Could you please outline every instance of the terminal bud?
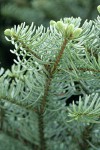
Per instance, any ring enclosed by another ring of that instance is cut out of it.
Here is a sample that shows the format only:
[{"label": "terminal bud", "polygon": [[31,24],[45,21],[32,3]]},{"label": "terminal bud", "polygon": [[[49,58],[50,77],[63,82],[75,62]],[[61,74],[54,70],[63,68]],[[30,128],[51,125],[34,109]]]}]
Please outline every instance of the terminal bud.
[{"label": "terminal bud", "polygon": [[100,4],[97,8],[97,9],[100,14]]},{"label": "terminal bud", "polygon": [[11,36],[11,29],[6,29],[4,32],[5,35],[7,36]]},{"label": "terminal bud", "polygon": [[73,38],[78,38],[82,31],[82,29],[80,28],[78,28],[74,30],[73,34]]}]

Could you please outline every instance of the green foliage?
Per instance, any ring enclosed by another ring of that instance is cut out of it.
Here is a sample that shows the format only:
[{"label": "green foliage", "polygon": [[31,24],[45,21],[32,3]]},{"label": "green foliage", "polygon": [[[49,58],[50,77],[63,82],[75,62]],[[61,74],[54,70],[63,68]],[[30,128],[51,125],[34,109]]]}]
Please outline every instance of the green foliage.
[{"label": "green foliage", "polygon": [[41,23],[47,25],[47,24],[51,18],[52,19],[58,20],[63,17],[70,17],[68,16],[78,17],[80,13],[80,17],[84,19],[91,19],[95,17],[96,17],[97,13],[96,8],[98,4],[99,6],[99,1],[97,0],[83,0],[85,1],[79,0],[59,0],[41,0],[21,0],[8,0],[6,4],[2,6],[1,12],[3,16],[12,18],[19,21],[25,21],[29,24],[33,21],[37,23],[38,25]]},{"label": "green foliage", "polygon": [[[100,119],[100,15],[94,20],[86,21],[82,24],[81,18],[73,18],[73,17],[61,19],[58,21],[51,21],[50,26],[46,28],[43,25],[36,27],[33,22],[30,26],[23,23],[10,29],[6,29],[5,32],[6,40],[12,43],[15,48],[11,52],[17,56],[17,58],[12,66],[11,70],[5,70],[1,67],[0,74],[0,111],[1,109],[0,118],[0,129],[2,133],[0,135],[0,141],[4,142],[7,137],[10,141],[5,143],[8,150],[11,142],[13,146],[11,145],[12,150],[18,149],[41,150],[82,150],[84,149],[89,150],[100,149],[100,125],[99,127]],[[81,95],[77,101],[73,99],[73,103],[67,101],[73,95]],[[5,149],[4,145],[2,145],[1,150]]]},{"label": "green foliage", "polygon": [[70,117],[74,118],[75,120],[79,120],[85,122],[100,123],[97,121],[98,122],[94,121],[99,119],[98,118],[100,117],[100,97],[97,97],[99,96],[95,94],[95,96],[91,95],[91,97],[86,95],[86,97],[84,101],[80,98],[82,97],[80,97],[78,105],[75,105],[74,101],[73,100],[73,104],[71,108],[68,108],[68,112]]}]

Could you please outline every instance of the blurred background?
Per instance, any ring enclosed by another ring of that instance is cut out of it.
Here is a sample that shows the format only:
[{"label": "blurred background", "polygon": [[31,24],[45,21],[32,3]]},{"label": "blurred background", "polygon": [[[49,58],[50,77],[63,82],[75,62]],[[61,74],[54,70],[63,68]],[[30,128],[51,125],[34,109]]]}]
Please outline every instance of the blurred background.
[{"label": "blurred background", "polygon": [[44,26],[48,26],[50,20],[54,20],[56,21],[60,19],[61,18],[74,16],[72,17],[78,17],[80,16],[83,20],[88,19],[88,20],[96,18],[98,14],[97,10],[97,6],[100,4],[100,0],[0,0],[0,67],[9,68],[13,64],[13,60],[15,57],[14,55],[10,53],[10,49],[13,49],[13,47],[10,43],[5,40],[4,34],[4,30],[7,28],[13,27],[15,24],[17,25],[23,22],[25,22],[30,25],[32,23],[30,22],[35,22],[35,26],[36,24],[37,26],[43,24]]}]

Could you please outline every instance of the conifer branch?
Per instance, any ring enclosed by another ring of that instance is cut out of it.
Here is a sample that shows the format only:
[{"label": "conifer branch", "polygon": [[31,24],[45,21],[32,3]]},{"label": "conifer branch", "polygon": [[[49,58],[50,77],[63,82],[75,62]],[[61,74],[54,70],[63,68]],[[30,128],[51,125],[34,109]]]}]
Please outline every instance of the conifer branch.
[{"label": "conifer branch", "polygon": [[40,147],[40,149],[38,150],[46,150],[46,140],[44,134],[44,127],[45,129],[44,124],[44,120],[43,113],[39,112],[41,113],[38,112],[38,119],[39,133]]},{"label": "conifer branch", "polygon": [[[77,68],[77,70],[84,71],[89,71],[96,72],[100,72],[100,70],[96,70],[91,68]],[[73,70],[73,68],[69,68],[69,70]]]},{"label": "conifer branch", "polygon": [[13,134],[11,131],[12,130],[7,129],[3,129],[2,127],[2,131],[0,128],[0,133],[2,133],[2,132],[9,137],[14,139],[18,141],[21,141],[22,144],[28,147],[28,146],[34,148],[34,147],[38,147],[39,146],[35,145],[31,142],[24,138],[17,132]]},{"label": "conifer branch", "polygon": [[49,90],[51,79],[52,78],[47,78],[44,92],[44,95],[41,101],[40,108],[41,109],[37,111],[38,119],[39,132],[40,142],[40,150],[46,150],[46,140],[44,134],[44,115],[43,117],[45,109],[47,100],[47,98]]},{"label": "conifer branch", "polygon": [[9,98],[5,96],[1,96],[0,99],[0,100],[4,100],[5,101],[16,105],[27,110],[33,111],[36,112],[38,111],[31,106],[27,106],[29,105],[24,103],[22,105],[22,103],[17,101],[17,100],[10,98]]},{"label": "conifer branch", "polygon": [[91,124],[88,126],[86,126],[82,133],[81,137],[82,141],[81,142],[79,141],[80,150],[84,150],[89,148],[89,142],[88,144],[87,140],[91,141],[91,135],[90,135],[93,128],[93,125]]},{"label": "conifer branch", "polygon": [[46,140],[44,136],[44,120],[43,113],[44,113],[47,101],[48,94],[49,90],[53,75],[55,71],[56,70],[60,60],[63,54],[64,50],[66,46],[67,40],[65,39],[61,47],[61,49],[58,55],[54,64],[54,67],[52,71],[50,69],[49,76],[46,81],[44,93],[44,95],[41,102],[40,109],[38,113],[39,127],[40,141],[40,150],[46,150]]},{"label": "conifer branch", "polygon": [[26,51],[30,53],[38,59],[41,60],[41,58],[33,51],[21,40],[19,39],[15,36],[15,38],[14,36],[15,40],[19,42],[20,44],[21,42],[22,47],[25,48]]},{"label": "conifer branch", "polygon": [[[85,124],[91,123],[92,124],[100,123],[100,93],[99,86],[100,58],[97,52],[99,51],[100,43],[99,38],[100,20],[99,16],[96,21],[86,21],[80,28],[81,22],[81,18],[70,18],[64,18],[57,22],[53,21],[50,22],[50,28],[45,29],[43,26],[37,28],[32,25],[30,27],[25,25],[23,22],[20,26],[5,30],[6,39],[15,45],[15,49],[10,51],[15,54],[16,54],[17,58],[16,63],[16,67],[12,67],[12,72],[6,70],[5,74],[1,69],[0,74],[1,75],[0,84],[1,92],[0,101],[4,103],[4,105],[1,104],[0,108],[4,109],[9,107],[14,108],[13,113],[16,113],[16,118],[18,115],[18,119],[15,124],[11,112],[9,114],[9,109],[6,109],[6,113],[8,121],[10,126],[19,127],[19,129],[22,133],[23,139],[27,134],[27,139],[36,145],[36,147],[32,149],[41,150],[54,149],[65,150],[70,144],[72,150],[75,147],[82,150],[88,148],[87,139],[91,141],[90,137],[91,131],[86,127],[84,131]],[[71,97],[80,94],[83,96],[78,97],[78,100],[76,99],[70,102],[69,101],[69,105],[65,106],[66,101]],[[81,131],[76,128],[77,122],[82,127]],[[71,126],[65,123],[71,122],[75,120],[75,124]],[[25,115],[23,120],[23,109],[24,113],[28,111],[29,115]],[[66,143],[62,141],[66,139],[66,134],[67,135],[69,139]],[[87,51],[84,51],[84,47],[88,48]],[[77,86],[75,80],[78,80]],[[4,126],[2,123],[0,127]],[[93,51],[89,49],[95,49]],[[85,133],[88,131],[88,134]],[[81,140],[78,138],[81,137]],[[68,128],[68,132],[66,130]],[[23,129],[22,124],[24,127]],[[83,145],[87,144],[86,146]],[[72,141],[73,145],[71,143]]]},{"label": "conifer branch", "polygon": [[2,130],[3,126],[4,116],[5,114],[3,113],[5,113],[3,109],[1,107],[0,109],[0,130]]},{"label": "conifer branch", "polygon": [[60,51],[58,54],[58,56],[57,56],[53,66],[53,69],[51,70],[51,74],[53,74],[57,68],[57,67],[62,56],[67,43],[67,39],[65,38]]}]

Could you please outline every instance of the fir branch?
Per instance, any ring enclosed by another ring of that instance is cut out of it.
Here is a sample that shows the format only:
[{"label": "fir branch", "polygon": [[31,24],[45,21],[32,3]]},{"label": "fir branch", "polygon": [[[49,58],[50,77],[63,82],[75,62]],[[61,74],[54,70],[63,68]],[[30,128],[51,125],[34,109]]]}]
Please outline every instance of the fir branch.
[{"label": "fir branch", "polygon": [[[67,122],[70,122],[74,120],[81,121],[79,122],[84,122],[89,123],[87,122],[92,123],[100,123],[99,118],[100,120],[100,103],[99,105],[100,97],[99,98],[98,94],[97,92],[94,96],[94,93],[90,95],[86,95],[84,100],[83,102],[81,97],[79,97],[78,107],[74,102],[74,100],[72,106],[69,108],[67,108],[68,112],[68,117],[69,115],[72,119],[69,121]],[[92,98],[92,102],[91,100]]]},{"label": "fir branch", "polygon": [[36,112],[38,111],[36,109],[32,107],[32,105],[27,106],[29,105],[24,103],[23,104],[20,102],[18,102],[18,100],[13,99],[6,96],[0,96],[0,100],[5,100],[3,101],[9,102],[15,105],[25,109],[28,110]]},{"label": "fir branch", "polygon": [[38,121],[39,129],[40,143],[40,150],[46,150],[46,140],[44,134],[44,115],[43,117],[46,105],[47,99],[48,94],[51,81],[52,78],[47,78],[45,88],[44,95],[41,102],[40,107],[40,111],[39,109],[37,115],[38,113]]},{"label": "fir branch", "polygon": [[65,39],[61,47],[61,49],[57,57],[56,58],[56,59],[53,65],[53,69],[51,68],[50,70],[50,66],[46,69],[49,71],[49,75],[46,81],[44,94],[43,99],[41,103],[41,111],[43,114],[44,110],[44,109],[46,105],[46,100],[48,95],[49,89],[53,76],[54,73],[58,66],[60,60],[62,56],[67,43],[67,40]]},{"label": "fir branch", "polygon": [[[100,72],[100,70],[96,70],[91,68],[77,68],[77,70],[84,71],[89,71],[96,72]],[[69,70],[73,70],[73,68],[69,68]]]},{"label": "fir branch", "polygon": [[3,127],[1,131],[0,129],[0,133],[2,133],[2,132],[9,137],[21,142],[22,144],[28,147],[33,147],[31,148],[37,147],[39,146],[35,145],[31,142],[22,137],[18,132],[16,132],[13,134],[10,129],[4,129]]},{"label": "fir branch", "polygon": [[[68,135],[63,132],[67,127],[62,126],[62,121],[66,121],[66,116],[67,114],[67,119],[70,118],[69,122],[74,120],[83,123],[99,123],[100,117],[100,104],[99,91],[98,87],[97,82],[99,82],[99,58],[95,54],[88,50],[84,52],[83,44],[87,47],[91,44],[90,49],[97,49],[96,53],[99,49],[99,26],[97,29],[97,36],[94,36],[96,31],[94,23],[93,25],[91,20],[88,24],[87,20],[80,29],[80,19],[68,18],[63,19],[65,20],[56,21],[58,22],[52,21],[51,22],[50,28],[46,30],[42,25],[37,30],[35,26],[33,29],[33,23],[30,27],[23,24],[20,26],[5,30],[5,35],[11,37],[10,41],[6,36],[7,40],[11,42],[15,46],[15,50],[11,52],[17,55],[18,61],[16,66],[20,64],[25,67],[25,70],[21,67],[13,69],[12,73],[4,73],[3,78],[1,76],[1,101],[6,101],[11,103],[13,108],[18,108],[13,106],[18,106],[23,109],[23,108],[29,111],[35,112],[24,118],[27,123],[25,127],[26,127],[27,131],[22,131],[22,118],[19,117],[18,123],[19,127],[22,132],[23,137],[27,135],[30,141],[31,135],[30,131],[33,131],[32,136],[36,139],[38,146],[35,147],[35,149],[42,150],[47,150],[49,145],[49,149],[59,150],[66,149],[68,143],[70,146],[70,140],[66,142],[62,143],[62,138],[55,147],[56,140],[59,136],[59,139],[63,137],[66,138],[66,135],[70,138],[73,144],[71,148],[72,150],[74,145],[82,150],[88,148],[86,140],[89,140],[91,131],[87,128],[82,132],[75,128],[74,123],[70,131],[70,125],[66,124],[68,126],[68,130],[71,134]],[[78,102],[68,106],[63,109],[59,109],[61,113],[57,113],[58,107],[62,108],[62,106],[68,98],[72,95],[77,93],[74,80],[78,80],[79,86],[82,90],[78,92],[82,92],[83,97],[80,97]],[[77,138],[73,139],[74,131],[75,130],[76,134],[82,135],[81,140],[77,141]],[[84,84],[82,89],[81,81],[84,83],[87,88],[84,90]],[[13,123],[11,116],[9,115],[8,120],[10,117],[10,123]],[[54,141],[50,141],[52,137],[54,137]],[[15,78],[13,83],[11,78]],[[53,131],[53,127],[58,130]],[[71,44],[75,45],[75,47],[72,47]],[[89,92],[85,91],[89,88]],[[51,109],[53,105],[54,111]],[[9,108],[7,111],[8,115],[9,113]],[[84,124],[81,128],[84,129]],[[91,45],[94,40],[93,46]],[[3,108],[2,104],[0,108]],[[100,19],[98,18],[97,23]],[[84,79],[85,77],[85,81],[81,80]],[[56,91],[55,87],[58,88]],[[75,42],[78,41],[76,45]],[[49,113],[48,110],[51,110]],[[34,140],[31,142],[34,143]],[[25,81],[23,85],[24,79]],[[92,86],[96,85],[96,87]],[[92,91],[94,92],[92,95]],[[86,96],[86,92],[88,93]],[[2,84],[5,83],[5,85]],[[85,133],[88,132],[88,134]]]},{"label": "fir branch", "polygon": [[37,111],[38,119],[39,132],[40,146],[40,150],[46,150],[46,140],[44,134],[44,115],[43,117],[45,109],[47,100],[48,93],[51,80],[48,78],[46,81],[45,89],[43,98],[42,98],[40,106],[40,110]]},{"label": "fir branch", "polygon": [[40,145],[40,149],[38,150],[46,150],[46,140],[44,134],[44,120],[43,113],[39,112],[38,113],[38,118],[39,132]]},{"label": "fir branch", "polygon": [[86,150],[90,147],[88,142],[86,141],[91,141],[91,135],[90,135],[92,131],[93,127],[93,124],[89,124],[91,125],[86,126],[82,133],[81,137],[81,141],[79,141],[79,144],[80,150],[85,150],[86,148]]},{"label": "fir branch", "polygon": [[53,74],[57,68],[58,65],[62,56],[67,43],[67,39],[65,38],[62,45],[61,49],[58,55],[59,56],[57,56],[52,69],[51,72],[51,74]]},{"label": "fir branch", "polygon": [[[40,142],[40,150],[46,150],[46,140],[44,136],[44,120],[43,113],[44,113],[47,101],[48,94],[50,86],[53,76],[54,73],[57,68],[57,67],[62,56],[65,48],[66,46],[67,40],[65,39],[61,47],[61,49],[54,63],[53,71],[52,68],[49,73],[49,77],[47,78],[45,86],[44,95],[41,102],[40,109],[38,112],[39,127]],[[50,69],[49,67],[48,70]]]},{"label": "fir branch", "polygon": [[15,38],[14,36],[15,40],[19,42],[20,44],[21,42],[21,46],[24,48],[25,48],[26,51],[30,53],[38,59],[41,60],[41,58],[33,51],[21,40],[18,40],[20,39],[15,36]]},{"label": "fir branch", "polygon": [[0,130],[2,130],[3,126],[3,124],[5,112],[2,107],[1,109],[0,107]]}]

